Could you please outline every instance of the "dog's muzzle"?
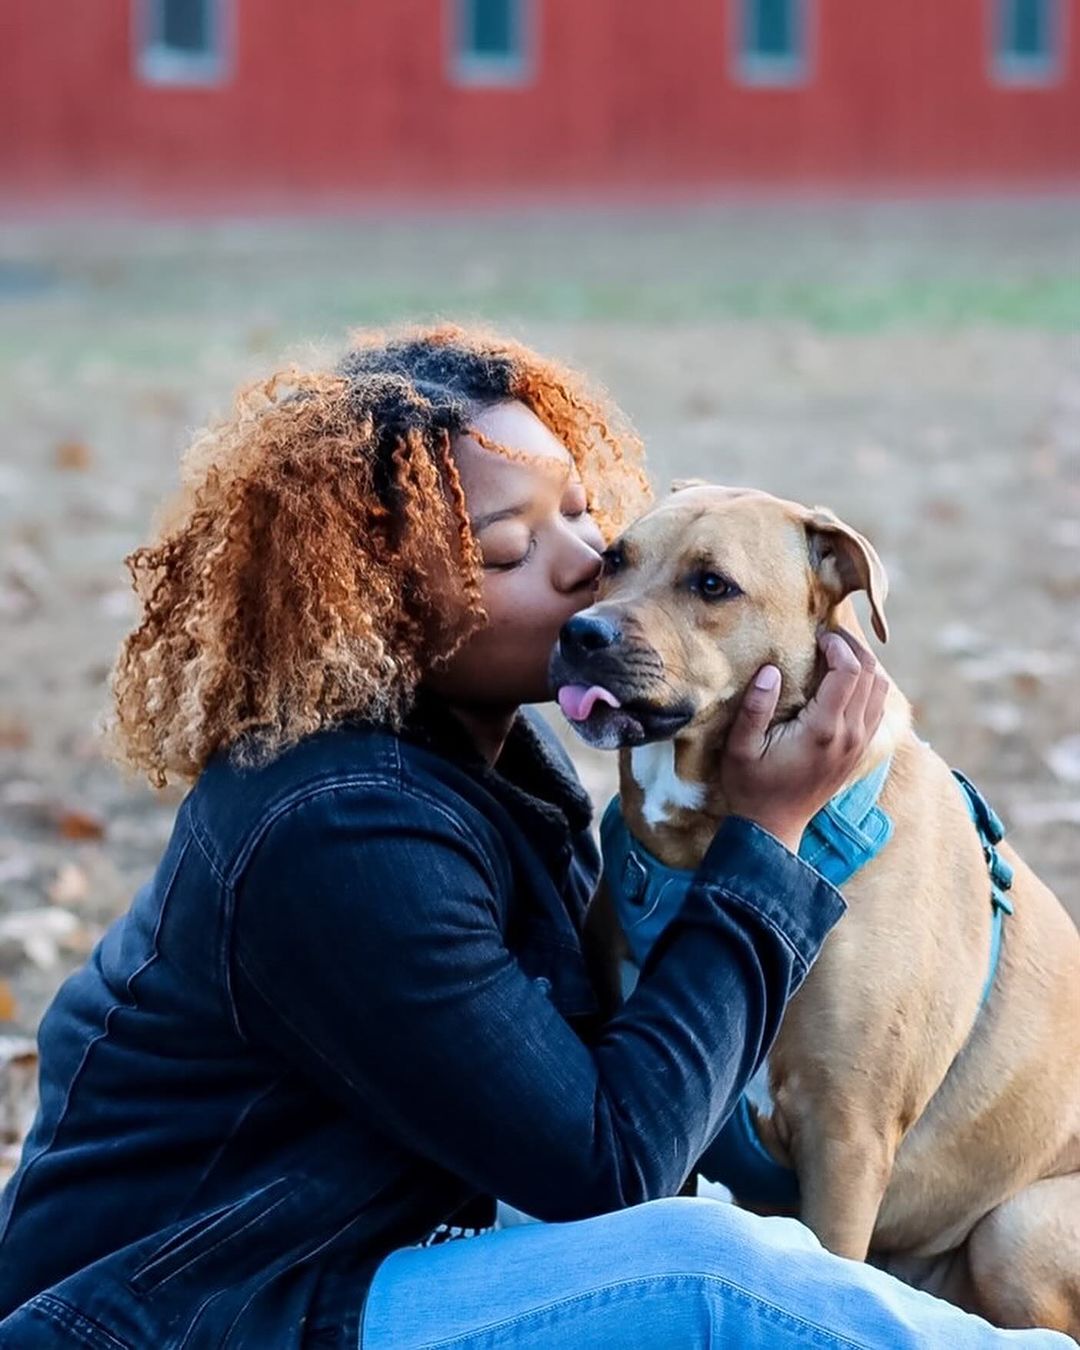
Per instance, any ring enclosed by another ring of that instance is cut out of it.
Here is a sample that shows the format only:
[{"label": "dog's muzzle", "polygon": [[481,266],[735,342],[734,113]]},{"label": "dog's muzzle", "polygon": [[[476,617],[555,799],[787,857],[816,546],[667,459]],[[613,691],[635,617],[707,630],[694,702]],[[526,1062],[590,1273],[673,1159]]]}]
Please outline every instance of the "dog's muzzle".
[{"label": "dog's muzzle", "polygon": [[660,664],[658,655],[649,648],[647,661],[638,644],[630,647],[617,620],[612,616],[584,611],[571,617],[563,626],[549,664],[549,684],[564,714],[581,738],[596,748],[612,749],[670,738],[694,716],[695,708],[687,701],[673,705],[660,703],[634,687],[629,670],[635,668],[655,669]]}]

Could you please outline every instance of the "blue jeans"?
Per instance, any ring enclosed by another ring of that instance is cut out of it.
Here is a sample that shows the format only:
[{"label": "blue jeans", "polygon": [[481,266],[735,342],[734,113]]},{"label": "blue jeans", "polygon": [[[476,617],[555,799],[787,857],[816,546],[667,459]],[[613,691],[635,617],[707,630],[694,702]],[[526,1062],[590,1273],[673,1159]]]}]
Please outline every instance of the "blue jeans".
[{"label": "blue jeans", "polygon": [[1049,1331],[1002,1331],[874,1268],[827,1253],[807,1227],[790,1218],[762,1218],[715,1199],[674,1196],[581,1221],[558,1223],[531,1222],[435,1246],[402,1248],[390,1254],[377,1269],[364,1310],[360,1340],[363,1350],[546,1348],[573,1350],[669,1350],[729,1346],[745,1350],[782,1350],[786,1347],[870,1347],[891,1350],[1015,1346],[1039,1350],[1076,1350],[1072,1338]]}]

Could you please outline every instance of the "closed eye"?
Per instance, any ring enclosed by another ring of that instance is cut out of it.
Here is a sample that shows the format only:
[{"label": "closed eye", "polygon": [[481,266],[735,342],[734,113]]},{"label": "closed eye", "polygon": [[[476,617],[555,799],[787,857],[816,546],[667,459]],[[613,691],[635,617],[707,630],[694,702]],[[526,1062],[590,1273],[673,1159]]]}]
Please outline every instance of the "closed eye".
[{"label": "closed eye", "polygon": [[530,540],[526,553],[520,558],[507,563],[486,563],[483,569],[489,571],[504,572],[514,570],[526,564],[531,557],[537,544],[537,539],[534,534]]}]

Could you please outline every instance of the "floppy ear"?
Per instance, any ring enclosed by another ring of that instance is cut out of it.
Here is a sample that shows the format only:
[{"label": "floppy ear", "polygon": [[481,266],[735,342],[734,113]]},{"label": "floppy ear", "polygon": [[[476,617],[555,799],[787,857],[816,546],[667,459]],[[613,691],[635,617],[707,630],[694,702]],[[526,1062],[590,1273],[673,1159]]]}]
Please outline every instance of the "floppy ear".
[{"label": "floppy ear", "polygon": [[884,614],[884,603],[887,593],[887,577],[879,556],[867,539],[842,521],[826,508],[816,507],[807,513],[805,524],[811,565],[828,593],[838,601],[856,590],[864,590],[869,598],[873,629],[883,643],[888,641],[888,629]]},{"label": "floppy ear", "polygon": [[709,486],[708,481],[700,478],[683,478],[674,480],[670,487],[669,492],[673,493],[687,488],[699,486]]}]

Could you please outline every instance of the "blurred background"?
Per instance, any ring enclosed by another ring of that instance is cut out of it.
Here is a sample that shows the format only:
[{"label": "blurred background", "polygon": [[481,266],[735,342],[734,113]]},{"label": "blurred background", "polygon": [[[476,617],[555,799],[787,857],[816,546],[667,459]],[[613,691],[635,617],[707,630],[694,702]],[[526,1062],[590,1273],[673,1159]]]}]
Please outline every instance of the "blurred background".
[{"label": "blurred background", "polygon": [[[603,381],[643,432],[658,492],[682,474],[753,485],[833,509],[875,541],[889,571],[892,640],[881,656],[915,705],[921,734],[980,784],[1006,820],[1012,840],[1077,914],[1080,802],[1080,9],[1076,0],[307,0],[104,0],[61,7],[5,0],[0,61],[0,706],[0,1047],[33,1032],[47,998],[156,866],[181,793],[156,793],[104,762],[94,731],[115,649],[135,616],[122,557],[144,538],[194,428],[225,409],[236,385],[289,357],[334,359],[351,327],[433,317],[489,320]],[[600,806],[614,786],[614,761],[575,742],[553,715]]]}]

